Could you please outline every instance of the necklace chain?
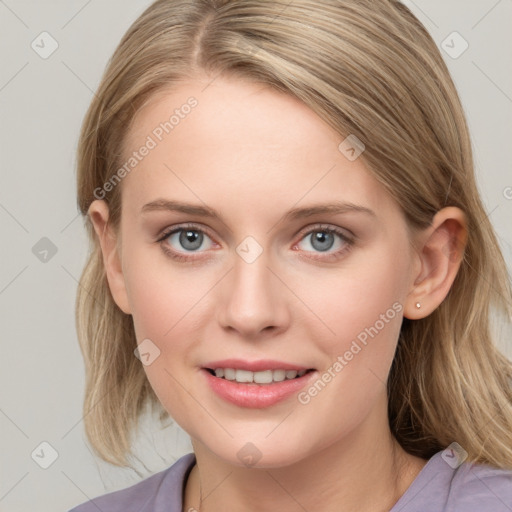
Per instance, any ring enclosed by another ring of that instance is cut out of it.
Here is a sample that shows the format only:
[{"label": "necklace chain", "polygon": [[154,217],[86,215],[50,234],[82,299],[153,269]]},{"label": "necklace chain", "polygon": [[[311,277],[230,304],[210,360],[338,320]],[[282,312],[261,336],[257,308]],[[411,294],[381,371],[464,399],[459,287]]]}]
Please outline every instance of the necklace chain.
[{"label": "necklace chain", "polygon": [[203,493],[202,490],[202,483],[201,478],[197,464],[196,465],[199,482],[199,489],[200,493],[199,500],[199,506],[197,510],[195,507],[192,507],[188,508],[186,512],[201,512],[202,508]]}]

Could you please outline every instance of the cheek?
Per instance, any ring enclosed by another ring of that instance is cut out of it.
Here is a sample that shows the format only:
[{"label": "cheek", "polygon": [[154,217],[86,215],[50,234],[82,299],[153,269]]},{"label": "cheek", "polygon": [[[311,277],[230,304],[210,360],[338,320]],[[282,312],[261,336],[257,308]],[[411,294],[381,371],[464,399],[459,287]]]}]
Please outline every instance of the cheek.
[{"label": "cheek", "polygon": [[175,264],[171,265],[166,259],[165,255],[160,255],[155,251],[139,252],[134,250],[126,261],[125,279],[130,302],[135,333],[138,343],[145,343],[151,354],[151,362],[143,367],[149,382],[158,398],[168,412],[185,429],[193,427],[188,422],[187,410],[191,407],[190,399],[184,389],[188,387],[191,375],[187,373],[193,365],[191,358],[198,340],[194,339],[194,326],[206,302],[200,300],[211,287],[204,273],[180,271]]},{"label": "cheek", "polygon": [[[400,247],[399,240],[395,243],[382,246],[380,250],[370,251],[342,269],[326,288],[325,281],[321,294],[318,285],[315,293],[309,294],[311,307],[335,334],[329,331],[317,321],[315,329],[310,332],[308,337],[315,340],[318,347],[324,353],[319,379],[312,388],[306,389],[299,399],[299,403],[313,407],[319,415],[334,410],[352,411],[346,427],[354,426],[369,410],[375,402],[385,391],[389,372],[394,356],[403,316],[403,302],[407,289],[406,285],[407,251],[399,252],[395,250]],[[312,288],[314,278],[308,278],[304,283],[303,293]]]},{"label": "cheek", "polygon": [[[173,394],[178,400],[179,384],[190,378],[185,371],[197,365],[196,347],[201,343],[200,328],[208,322],[212,314],[211,310],[212,290],[218,278],[218,273],[209,269],[198,269],[193,271],[169,261],[165,254],[159,254],[160,248],[149,250],[132,251],[126,261],[125,277],[136,337],[139,344],[148,338],[156,347],[155,352],[160,354],[152,364],[144,367],[149,380],[158,396],[162,390],[174,390]],[[173,376],[179,381],[174,381]]]},{"label": "cheek", "polygon": [[304,287],[302,292],[303,296],[307,296],[311,308],[323,322],[324,326],[326,349],[339,350],[359,335],[363,340],[368,330],[375,326],[382,335],[394,340],[398,334],[406,290],[405,270],[407,266],[406,258],[396,257],[391,248],[370,254],[343,268],[327,281],[314,276],[300,278]]},{"label": "cheek", "polygon": [[135,327],[138,339],[146,337],[164,340],[172,335],[176,328],[183,320],[187,320],[189,314],[211,286],[204,272],[192,272],[172,262],[164,255],[159,247],[153,247],[145,250],[132,251],[126,261],[125,280]]},{"label": "cheek", "polygon": [[[283,270],[287,282],[294,283],[293,290],[304,302],[286,302],[291,311],[292,324],[288,327],[292,333],[300,333],[305,354],[316,355],[319,368],[327,369],[342,357],[344,377],[336,379],[340,386],[346,378],[350,389],[369,389],[368,369],[385,381],[392,359],[401,323],[405,279],[403,269],[407,266],[405,251],[396,251],[398,244],[394,241],[355,258],[337,271],[328,274],[324,268],[305,272],[302,266],[297,272]],[[217,304],[214,300],[219,273],[211,267],[198,267],[192,271],[186,264],[182,266],[168,260],[159,247],[127,250],[125,277],[136,335],[139,343],[147,337],[156,344],[162,355],[152,365],[144,367],[155,392],[175,386],[169,373],[183,379],[182,370],[195,365],[191,357],[200,341],[201,329],[212,322]]]}]

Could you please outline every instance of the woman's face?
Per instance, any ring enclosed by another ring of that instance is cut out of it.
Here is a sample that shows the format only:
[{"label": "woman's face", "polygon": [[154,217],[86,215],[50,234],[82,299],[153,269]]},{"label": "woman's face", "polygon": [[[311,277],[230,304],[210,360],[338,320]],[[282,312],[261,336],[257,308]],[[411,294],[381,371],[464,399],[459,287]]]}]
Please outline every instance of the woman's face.
[{"label": "woman's face", "polygon": [[[350,440],[359,432],[382,428],[386,421],[386,383],[404,313],[403,309],[417,269],[404,218],[395,201],[367,171],[355,145],[341,137],[298,100],[259,85],[218,78],[208,85],[207,80],[188,82],[154,98],[137,116],[125,144],[125,160],[138,159],[122,182],[121,255],[125,292],[116,292],[116,301],[132,314],[144,368],[152,386],[168,413],[198,442],[229,463],[284,467],[320,450]],[[294,370],[312,370],[293,380]],[[217,368],[224,368],[224,378],[211,375]],[[251,384],[229,379],[261,381]]]}]

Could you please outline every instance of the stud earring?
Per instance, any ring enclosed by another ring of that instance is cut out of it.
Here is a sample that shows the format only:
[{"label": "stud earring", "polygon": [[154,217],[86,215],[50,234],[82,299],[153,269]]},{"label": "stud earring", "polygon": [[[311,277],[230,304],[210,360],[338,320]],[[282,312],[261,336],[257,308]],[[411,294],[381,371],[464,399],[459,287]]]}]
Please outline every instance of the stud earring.
[{"label": "stud earring", "polygon": [[415,306],[416,306],[417,309],[421,308],[421,305],[418,301]]}]

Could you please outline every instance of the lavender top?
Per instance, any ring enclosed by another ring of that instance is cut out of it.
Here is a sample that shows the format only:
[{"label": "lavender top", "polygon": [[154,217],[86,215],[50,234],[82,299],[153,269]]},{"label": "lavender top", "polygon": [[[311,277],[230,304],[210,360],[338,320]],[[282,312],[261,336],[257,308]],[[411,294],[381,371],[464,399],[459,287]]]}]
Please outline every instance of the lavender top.
[{"label": "lavender top", "polygon": [[[440,451],[429,460],[406,491],[389,512],[512,512],[512,470],[495,469],[489,466],[464,463],[454,469],[444,460]],[[155,474],[128,488],[106,494],[75,507],[70,512],[182,512],[184,486],[190,471],[195,463],[195,455],[191,453],[182,457],[167,469]]]}]

